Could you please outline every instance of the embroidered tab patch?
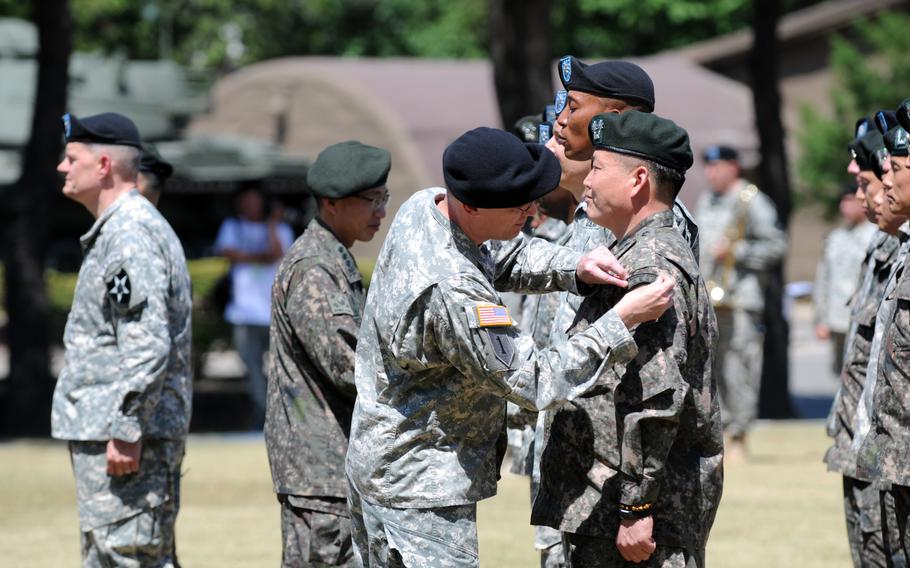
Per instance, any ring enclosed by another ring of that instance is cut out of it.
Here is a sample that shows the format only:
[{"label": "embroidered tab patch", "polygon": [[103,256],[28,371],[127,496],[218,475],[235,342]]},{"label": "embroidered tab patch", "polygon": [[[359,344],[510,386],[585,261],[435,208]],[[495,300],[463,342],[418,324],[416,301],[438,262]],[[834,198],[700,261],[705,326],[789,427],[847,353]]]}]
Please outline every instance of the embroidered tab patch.
[{"label": "embroidered tab patch", "polygon": [[500,305],[479,305],[475,307],[479,327],[506,326],[512,325],[512,321],[507,308]]}]

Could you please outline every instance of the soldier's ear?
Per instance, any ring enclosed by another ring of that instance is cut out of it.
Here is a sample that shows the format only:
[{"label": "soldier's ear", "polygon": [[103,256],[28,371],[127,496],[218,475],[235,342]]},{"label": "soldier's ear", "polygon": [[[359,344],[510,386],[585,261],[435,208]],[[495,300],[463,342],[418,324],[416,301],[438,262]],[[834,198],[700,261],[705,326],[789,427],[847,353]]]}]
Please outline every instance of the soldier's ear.
[{"label": "soldier's ear", "polygon": [[631,193],[633,197],[637,196],[647,187],[649,187],[649,170],[643,165],[638,165],[630,172],[631,188]]}]

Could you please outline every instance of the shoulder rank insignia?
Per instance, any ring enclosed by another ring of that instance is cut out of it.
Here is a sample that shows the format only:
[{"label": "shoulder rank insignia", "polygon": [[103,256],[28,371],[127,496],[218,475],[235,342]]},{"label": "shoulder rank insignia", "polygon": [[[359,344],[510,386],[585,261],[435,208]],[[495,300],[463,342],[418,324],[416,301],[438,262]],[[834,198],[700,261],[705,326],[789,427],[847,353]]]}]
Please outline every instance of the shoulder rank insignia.
[{"label": "shoulder rank insignia", "polygon": [[499,305],[484,304],[476,306],[477,321],[479,327],[508,326],[512,325],[512,320],[506,307]]},{"label": "shoulder rank insignia", "polygon": [[109,297],[114,304],[122,308],[126,308],[130,306],[131,291],[132,285],[128,275],[125,270],[121,268],[119,272],[110,279],[107,283],[107,289]]}]

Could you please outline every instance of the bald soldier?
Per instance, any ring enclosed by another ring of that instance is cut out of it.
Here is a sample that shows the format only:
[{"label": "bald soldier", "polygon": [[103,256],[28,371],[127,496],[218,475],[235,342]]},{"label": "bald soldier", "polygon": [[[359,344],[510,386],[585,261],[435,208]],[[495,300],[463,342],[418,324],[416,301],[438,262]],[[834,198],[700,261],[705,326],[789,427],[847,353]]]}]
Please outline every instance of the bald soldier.
[{"label": "bald soldier", "polygon": [[622,566],[627,562],[656,567],[704,566],[706,541],[719,503],[722,483],[722,429],[713,368],[717,329],[714,313],[689,244],[674,227],[672,206],[692,162],[687,133],[671,121],[648,113],[631,111],[596,115],[589,128],[595,150],[592,170],[585,181],[588,216],[593,222],[606,227],[619,239],[611,248],[629,272],[629,289],[602,288],[582,302],[569,335],[574,338],[634,290],[668,273],[675,283],[673,308],[657,319],[631,329],[639,349],[637,357],[623,367],[600,367],[596,387],[555,411],[540,465],[540,490],[532,512],[532,521],[562,530],[566,565],[587,568]]},{"label": "bald soldier", "polygon": [[356,391],[354,383],[354,357],[365,297],[362,279],[349,248],[356,242],[369,242],[380,228],[389,194],[386,185],[391,163],[389,151],[348,140],[323,149],[309,170],[306,182],[318,200],[318,215],[285,254],[273,284],[265,436],[274,489],[280,503],[283,549],[282,566],[290,568],[313,566],[353,566],[353,561],[344,472],[344,461]]},{"label": "bald soldier", "polygon": [[179,507],[180,470],[189,423],[191,400],[191,286],[183,251],[177,236],[155,207],[135,190],[141,143],[138,131],[130,119],[112,112],[79,119],[71,115],[64,115],[65,155],[57,170],[65,175],[63,194],[86,207],[96,220],[91,229],[80,238],[84,254],[64,335],[65,363],[55,388],[51,420],[53,438],[67,440],[75,477],[83,566],[177,567],[174,527]]},{"label": "bald soldier", "polygon": [[497,442],[504,425],[507,400],[534,411],[577,396],[593,387],[598,368],[632,360],[637,350],[626,327],[658,316],[666,307],[670,288],[664,279],[627,295],[623,301],[559,349],[538,349],[530,337],[520,334],[500,300],[499,291],[577,290],[581,281],[626,284],[604,273],[608,270],[622,277],[624,272],[608,253],[598,249],[585,256],[536,239],[495,263],[486,246],[486,240],[513,240],[535,208],[535,200],[555,189],[561,175],[557,160],[540,144],[524,144],[507,132],[479,127],[462,135],[446,149],[442,162],[447,188],[430,188],[413,195],[398,211],[376,264],[356,352],[355,377],[357,392],[346,464],[356,560],[361,566],[478,567],[476,503],[495,494],[498,469]]}]

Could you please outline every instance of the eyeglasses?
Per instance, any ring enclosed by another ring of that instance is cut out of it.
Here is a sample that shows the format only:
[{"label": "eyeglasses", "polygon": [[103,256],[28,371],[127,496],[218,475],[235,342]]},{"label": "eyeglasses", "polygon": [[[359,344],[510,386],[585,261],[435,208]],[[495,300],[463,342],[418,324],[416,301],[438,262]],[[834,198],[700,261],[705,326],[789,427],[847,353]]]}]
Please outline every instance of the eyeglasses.
[{"label": "eyeglasses", "polygon": [[376,196],[372,197],[364,195],[356,194],[353,196],[362,200],[370,202],[371,211],[376,212],[385,207],[389,201],[391,195],[387,192],[380,196]]}]

